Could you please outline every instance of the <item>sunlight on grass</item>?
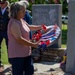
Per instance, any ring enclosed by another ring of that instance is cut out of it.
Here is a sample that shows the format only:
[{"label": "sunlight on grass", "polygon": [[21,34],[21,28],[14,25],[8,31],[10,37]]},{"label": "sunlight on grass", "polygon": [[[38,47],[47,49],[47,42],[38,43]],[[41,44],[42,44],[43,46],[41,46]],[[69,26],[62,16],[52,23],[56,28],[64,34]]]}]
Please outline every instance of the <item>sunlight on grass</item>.
[{"label": "sunlight on grass", "polygon": [[2,55],[1,53],[1,59],[3,64],[7,64],[8,63],[8,59],[6,58],[8,58],[7,51],[5,43],[5,42],[4,38],[1,45],[2,49],[1,50]]},{"label": "sunlight on grass", "polygon": [[67,25],[63,24],[62,25],[62,30],[67,30]]},{"label": "sunlight on grass", "polygon": [[61,47],[64,48],[66,48],[66,44],[67,38],[67,25],[66,24],[62,24],[62,43]]},{"label": "sunlight on grass", "polygon": [[66,48],[66,44],[62,44],[61,47],[62,48]]}]

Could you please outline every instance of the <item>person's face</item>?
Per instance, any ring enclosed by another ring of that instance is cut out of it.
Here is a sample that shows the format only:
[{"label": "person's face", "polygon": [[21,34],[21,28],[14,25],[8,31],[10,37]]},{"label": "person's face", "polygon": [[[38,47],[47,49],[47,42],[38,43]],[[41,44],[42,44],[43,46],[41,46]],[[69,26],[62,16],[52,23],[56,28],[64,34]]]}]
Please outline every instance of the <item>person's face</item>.
[{"label": "person's face", "polygon": [[18,12],[17,18],[18,16],[19,19],[24,18],[26,10],[24,7]]},{"label": "person's face", "polygon": [[7,5],[7,3],[5,2],[0,2],[0,6],[3,10]]}]

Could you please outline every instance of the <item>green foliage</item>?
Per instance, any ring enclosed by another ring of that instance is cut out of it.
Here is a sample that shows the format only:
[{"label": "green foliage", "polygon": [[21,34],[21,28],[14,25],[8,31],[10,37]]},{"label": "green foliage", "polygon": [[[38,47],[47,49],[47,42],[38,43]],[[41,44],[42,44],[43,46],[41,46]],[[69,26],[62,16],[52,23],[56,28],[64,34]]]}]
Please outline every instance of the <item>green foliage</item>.
[{"label": "green foliage", "polygon": [[8,0],[10,3],[19,1],[17,0]]},{"label": "green foliage", "polygon": [[67,14],[68,12],[68,2],[67,4],[66,0],[64,0],[63,3],[62,10],[63,14]]},{"label": "green foliage", "polygon": [[[34,0],[34,2],[31,1],[33,0],[29,0],[30,6],[27,8],[30,10],[32,10],[32,5],[35,4],[54,4],[54,0]],[[67,0],[59,0],[62,5],[62,12],[63,14],[67,14],[68,12],[68,5],[66,1]],[[19,1],[21,0],[8,0],[10,3]]]},{"label": "green foliage", "polygon": [[[32,10],[32,5],[35,4],[55,4],[54,1],[55,0],[46,0],[48,1],[44,0],[35,0],[33,3],[29,1],[30,5],[28,9],[31,10]],[[68,2],[67,4],[66,0],[59,0],[61,5],[62,5],[62,14],[67,14],[68,12]]]}]

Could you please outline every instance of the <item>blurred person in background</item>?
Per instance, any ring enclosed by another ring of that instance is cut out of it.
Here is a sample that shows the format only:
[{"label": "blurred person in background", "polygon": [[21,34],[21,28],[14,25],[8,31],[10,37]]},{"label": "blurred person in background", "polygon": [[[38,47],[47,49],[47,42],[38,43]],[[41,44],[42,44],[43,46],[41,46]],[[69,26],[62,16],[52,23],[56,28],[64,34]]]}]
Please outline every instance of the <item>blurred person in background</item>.
[{"label": "blurred person in background", "polygon": [[7,50],[8,48],[8,40],[7,31],[7,27],[9,20],[9,2],[6,0],[0,0],[0,67],[2,62],[1,61],[1,44],[3,40],[3,37],[5,39]]}]

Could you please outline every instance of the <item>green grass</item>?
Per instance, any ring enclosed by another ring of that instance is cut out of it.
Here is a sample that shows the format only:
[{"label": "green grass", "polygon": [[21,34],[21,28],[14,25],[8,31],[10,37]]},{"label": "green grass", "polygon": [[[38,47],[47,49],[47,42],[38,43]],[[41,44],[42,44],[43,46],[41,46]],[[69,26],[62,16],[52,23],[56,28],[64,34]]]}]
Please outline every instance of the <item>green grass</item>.
[{"label": "green grass", "polygon": [[1,52],[1,59],[3,64],[8,64],[8,60],[7,57],[8,59],[7,51],[5,43],[5,40],[3,39],[1,47],[2,47]]},{"label": "green grass", "polygon": [[[5,43],[5,40],[3,40],[2,43],[1,47],[2,46],[1,52],[2,50],[2,55],[1,53],[2,57],[1,56],[2,59],[2,63],[5,64],[9,64],[8,61],[7,57],[8,59],[7,51]],[[67,33],[67,25],[62,25],[62,43],[61,47],[64,48],[66,47]]]},{"label": "green grass", "polygon": [[64,48],[62,47],[66,47],[67,35],[67,25],[62,25],[62,36],[61,40],[62,38],[62,43],[61,47]]},{"label": "green grass", "polygon": [[63,24],[62,25],[62,30],[67,30],[67,25]]}]

